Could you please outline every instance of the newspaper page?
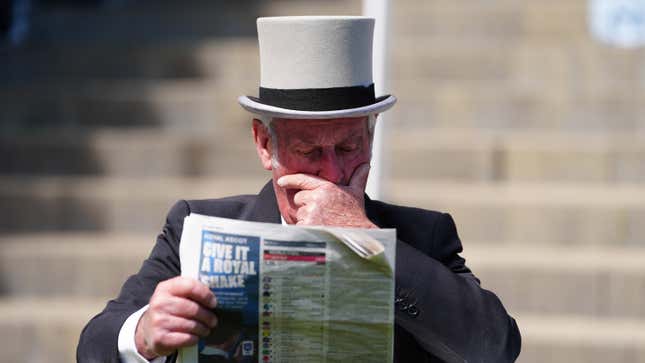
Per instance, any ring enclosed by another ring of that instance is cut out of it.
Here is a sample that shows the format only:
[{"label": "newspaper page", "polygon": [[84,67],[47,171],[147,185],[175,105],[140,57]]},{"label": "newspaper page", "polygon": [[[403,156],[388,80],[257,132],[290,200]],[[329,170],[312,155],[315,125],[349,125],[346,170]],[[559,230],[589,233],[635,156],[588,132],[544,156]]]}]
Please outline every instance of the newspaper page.
[{"label": "newspaper page", "polygon": [[284,225],[241,221],[192,214],[185,219],[180,245],[180,256],[182,275],[195,278],[209,286],[219,301],[215,310],[219,324],[208,337],[200,339],[198,345],[180,350],[179,363],[239,362],[364,362],[391,362],[393,358],[394,316],[394,284],[396,231],[392,229],[354,229],[288,226]]}]

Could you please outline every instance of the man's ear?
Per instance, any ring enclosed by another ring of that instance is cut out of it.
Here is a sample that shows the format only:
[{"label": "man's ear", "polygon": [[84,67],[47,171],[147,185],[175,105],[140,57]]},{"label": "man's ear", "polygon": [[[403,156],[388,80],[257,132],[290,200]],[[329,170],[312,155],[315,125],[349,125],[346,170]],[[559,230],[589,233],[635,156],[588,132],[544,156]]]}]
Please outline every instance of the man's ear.
[{"label": "man's ear", "polygon": [[261,121],[257,119],[253,119],[252,130],[254,141],[256,146],[256,150],[260,159],[262,166],[267,170],[272,170],[272,150],[271,139],[269,131],[267,127]]}]

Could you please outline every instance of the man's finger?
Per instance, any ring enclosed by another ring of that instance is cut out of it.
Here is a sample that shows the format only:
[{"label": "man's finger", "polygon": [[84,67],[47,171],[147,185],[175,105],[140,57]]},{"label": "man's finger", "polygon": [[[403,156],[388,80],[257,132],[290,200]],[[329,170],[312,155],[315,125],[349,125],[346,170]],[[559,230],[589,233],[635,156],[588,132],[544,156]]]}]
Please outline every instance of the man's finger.
[{"label": "man's finger", "polygon": [[300,206],[305,205],[309,198],[310,191],[306,190],[301,190],[295,194],[293,199],[296,206]]},{"label": "man's finger", "polygon": [[330,182],[326,180],[312,175],[304,174],[297,174],[285,175],[279,178],[277,182],[279,186],[283,188],[290,189],[312,190],[318,188],[323,185]]},{"label": "man's finger", "polygon": [[212,329],[201,322],[196,320],[188,319],[174,316],[166,317],[167,321],[166,329],[172,332],[179,332],[202,336],[208,336]]},{"label": "man's finger", "polygon": [[163,346],[166,347],[167,352],[163,352],[159,355],[168,355],[178,348],[185,347],[197,344],[199,336],[193,334],[181,332],[169,332],[163,336],[162,341]]},{"label": "man's finger", "polygon": [[354,172],[350,180],[349,186],[358,192],[363,193],[366,185],[369,174],[370,168],[370,163],[364,163],[357,168]]},{"label": "man's finger", "polygon": [[191,300],[179,297],[168,297],[166,300],[166,306],[163,310],[167,313],[173,316],[184,317],[182,318],[193,319],[202,322],[203,324],[212,328],[216,326],[218,321],[216,314],[212,311],[205,308],[201,305]]},{"label": "man's finger", "polygon": [[194,279],[180,276],[176,278],[169,280],[168,291],[170,295],[188,298],[206,307],[215,308],[217,304],[217,300],[211,290],[204,284]]}]

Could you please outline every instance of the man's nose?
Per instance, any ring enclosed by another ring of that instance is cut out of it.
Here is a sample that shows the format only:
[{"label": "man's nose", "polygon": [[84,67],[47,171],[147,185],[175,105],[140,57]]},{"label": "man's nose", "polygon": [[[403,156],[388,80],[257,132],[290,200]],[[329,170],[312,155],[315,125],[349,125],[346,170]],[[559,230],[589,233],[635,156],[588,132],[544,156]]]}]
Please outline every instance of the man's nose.
[{"label": "man's nose", "polygon": [[320,161],[320,165],[319,170],[317,175],[322,178],[336,184],[344,185],[344,175],[342,166],[340,161],[334,149],[330,150],[327,149],[323,151],[322,157]]}]

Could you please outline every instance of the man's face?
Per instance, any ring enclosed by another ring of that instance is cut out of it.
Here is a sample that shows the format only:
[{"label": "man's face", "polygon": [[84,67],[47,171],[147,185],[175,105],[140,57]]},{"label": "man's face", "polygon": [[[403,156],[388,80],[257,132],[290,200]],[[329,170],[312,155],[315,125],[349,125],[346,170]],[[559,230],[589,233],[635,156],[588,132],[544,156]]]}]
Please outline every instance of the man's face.
[{"label": "man's face", "polygon": [[367,117],[319,120],[279,119],[273,119],[273,127],[276,139],[274,145],[266,145],[272,158],[270,167],[263,161],[265,168],[272,170],[274,187],[278,204],[282,215],[288,223],[296,223],[295,214],[297,209],[293,201],[294,195],[300,190],[294,189],[285,189],[278,186],[276,181],[283,175],[303,173],[316,176],[340,185],[348,185],[351,178],[358,166],[369,162],[371,157],[370,136],[368,129]]}]

